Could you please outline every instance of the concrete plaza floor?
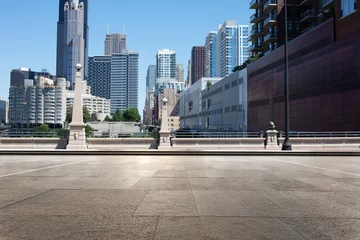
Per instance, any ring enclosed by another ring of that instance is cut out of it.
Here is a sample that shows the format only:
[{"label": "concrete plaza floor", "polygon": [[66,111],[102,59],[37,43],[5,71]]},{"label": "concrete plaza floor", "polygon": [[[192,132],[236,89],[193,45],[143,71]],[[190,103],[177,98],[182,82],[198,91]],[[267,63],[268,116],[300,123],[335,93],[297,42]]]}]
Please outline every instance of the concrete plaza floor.
[{"label": "concrete plaza floor", "polygon": [[152,239],[160,240],[175,239],[213,240],[217,239],[276,240],[332,239],[347,240],[360,239],[360,157],[333,157],[217,156],[49,156],[0,156],[0,240],[45,239],[122,239],[133,240]]}]

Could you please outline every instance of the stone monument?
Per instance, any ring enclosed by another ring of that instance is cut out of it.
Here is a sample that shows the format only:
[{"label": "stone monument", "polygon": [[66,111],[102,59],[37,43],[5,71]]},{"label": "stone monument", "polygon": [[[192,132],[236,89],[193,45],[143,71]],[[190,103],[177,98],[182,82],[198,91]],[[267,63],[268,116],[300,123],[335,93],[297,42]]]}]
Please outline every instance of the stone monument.
[{"label": "stone monument", "polygon": [[266,149],[275,150],[280,148],[278,144],[277,134],[279,132],[276,130],[274,122],[271,121],[269,124],[269,127],[267,133],[266,145]]},{"label": "stone monument", "polygon": [[74,150],[82,150],[87,149],[86,140],[85,128],[85,124],[83,121],[83,110],[82,87],[82,74],[81,72],[82,68],[81,64],[77,64],[76,67],[75,89],[74,92],[74,100],[72,116],[72,121],[70,125],[69,144],[67,145],[67,149]]},{"label": "stone monument", "polygon": [[160,136],[160,143],[158,149],[159,150],[172,150],[171,144],[170,137],[171,132],[170,132],[168,124],[168,118],[167,105],[166,105],[168,101],[165,97],[164,99],[162,99],[163,106],[162,109],[162,113],[161,128],[159,132]]}]

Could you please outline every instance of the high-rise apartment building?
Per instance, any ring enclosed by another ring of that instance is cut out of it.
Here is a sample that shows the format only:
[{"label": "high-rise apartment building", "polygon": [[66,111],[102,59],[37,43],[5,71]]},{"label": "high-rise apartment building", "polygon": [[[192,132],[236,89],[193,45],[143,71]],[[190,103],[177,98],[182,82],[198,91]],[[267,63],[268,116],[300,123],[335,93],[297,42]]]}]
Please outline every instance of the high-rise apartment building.
[{"label": "high-rise apartment building", "polygon": [[192,48],[191,61],[192,67],[191,65],[192,73],[192,78],[191,76],[192,81],[191,84],[193,84],[201,78],[205,76],[205,47],[203,46],[195,46]]},{"label": "high-rise apartment building", "polygon": [[108,56],[108,55],[121,53],[127,48],[126,45],[126,34],[110,33],[112,34],[106,34],[104,44],[104,55]]},{"label": "high-rise apartment building", "polygon": [[238,59],[237,65],[241,65],[245,63],[249,58],[249,34],[249,26],[247,25],[240,25],[238,26],[237,37],[237,45],[238,43],[237,52]]},{"label": "high-rise apartment building", "polygon": [[19,86],[11,85],[9,91],[9,123],[15,127],[35,127],[43,124],[47,124],[51,127],[63,127],[66,116],[66,80],[63,78],[56,79],[56,85],[54,80],[39,76],[41,77],[36,77],[36,80],[26,78],[22,86],[18,85]]},{"label": "high-rise apartment building", "polygon": [[110,89],[111,109],[111,113],[114,113],[118,109],[123,111],[129,108],[138,108],[138,93],[139,71],[139,54],[135,52],[124,52],[120,54],[113,54],[111,58],[111,80]]},{"label": "high-rise apartment building", "polygon": [[[285,40],[285,23],[284,0],[252,0],[250,3],[250,8],[256,11],[250,18],[250,22],[253,23],[249,38],[252,43],[249,49],[250,53],[253,55],[260,53],[267,54],[284,44]],[[287,0],[288,9],[287,20],[288,37],[289,41],[306,32],[313,28],[326,19],[329,14],[334,10],[334,6],[335,0],[323,0],[319,1],[311,0]],[[343,2],[352,2],[355,4],[354,0],[347,1],[340,1]]]},{"label": "high-rise apartment building", "polygon": [[175,77],[178,82],[184,82],[184,65],[182,64],[177,64],[176,67],[176,77]]},{"label": "high-rise apartment building", "polygon": [[216,38],[217,32],[211,31],[206,38],[205,47],[205,77],[216,77]]},{"label": "high-rise apartment building", "polygon": [[217,34],[216,45],[216,71],[217,77],[225,77],[231,74],[234,67],[236,67],[238,62],[237,55],[237,46],[238,48],[237,39],[237,32],[238,28],[236,20],[227,20],[223,24],[219,26],[219,30]]},{"label": "high-rise apartment building", "polygon": [[83,67],[82,70],[82,74],[87,73],[87,47],[88,41],[87,37],[88,33],[87,18],[87,1],[71,0],[64,2],[60,1],[60,10],[64,12],[59,14],[57,48],[57,77],[65,77],[72,87],[75,81],[76,64],[80,63]]},{"label": "high-rise apartment building", "polygon": [[157,78],[176,78],[176,53],[174,50],[166,49],[162,49],[164,50],[159,50],[157,51],[156,60],[156,68]]},{"label": "high-rise apartment building", "polygon": [[92,93],[96,96],[108,99],[110,99],[111,74],[111,56],[96,56],[92,57],[89,57],[88,62],[88,83],[91,87],[92,89]]},{"label": "high-rise apartment building", "polygon": [[155,88],[156,80],[156,65],[149,65],[147,72],[146,81],[146,91],[150,91],[150,90]]}]

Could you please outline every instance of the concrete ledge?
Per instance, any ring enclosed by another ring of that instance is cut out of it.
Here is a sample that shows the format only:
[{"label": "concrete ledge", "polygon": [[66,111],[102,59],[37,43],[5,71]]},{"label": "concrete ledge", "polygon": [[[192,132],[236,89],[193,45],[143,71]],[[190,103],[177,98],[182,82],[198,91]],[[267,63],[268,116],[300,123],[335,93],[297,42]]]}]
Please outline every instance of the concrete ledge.
[{"label": "concrete ledge", "polygon": [[9,150],[0,150],[0,155],[43,155],[45,156],[50,155],[79,156],[101,156],[105,155],[122,156],[191,156],[353,156],[360,157],[360,150],[358,147],[357,149],[339,150],[323,150],[315,149],[307,150],[285,151],[275,150],[277,151],[261,150],[239,150],[235,151],[225,150],[214,150],[192,151],[179,151],[173,150],[169,151],[149,150],[120,151],[112,150],[114,151],[106,150],[108,151],[96,150],[79,150],[75,151],[69,150]]},{"label": "concrete ledge", "polygon": [[20,149],[18,150],[25,149],[23,150],[30,149],[65,149],[67,144],[67,139],[53,138],[0,138],[0,149]]},{"label": "concrete ledge", "polygon": [[156,142],[155,139],[151,138],[89,138],[88,141],[88,149],[91,150],[123,150],[144,149],[155,149]]}]

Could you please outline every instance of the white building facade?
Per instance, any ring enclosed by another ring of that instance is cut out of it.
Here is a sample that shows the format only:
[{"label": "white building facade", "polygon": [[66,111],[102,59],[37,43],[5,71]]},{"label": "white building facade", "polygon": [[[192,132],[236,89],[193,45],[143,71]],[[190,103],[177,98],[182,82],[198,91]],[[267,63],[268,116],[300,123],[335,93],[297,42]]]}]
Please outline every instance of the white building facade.
[{"label": "white building facade", "polygon": [[180,127],[186,129],[200,129],[238,131],[247,131],[247,67],[222,79],[216,78],[212,78],[212,83],[211,85],[207,83],[210,79],[203,78],[201,82],[195,84],[181,94],[180,101]]}]

